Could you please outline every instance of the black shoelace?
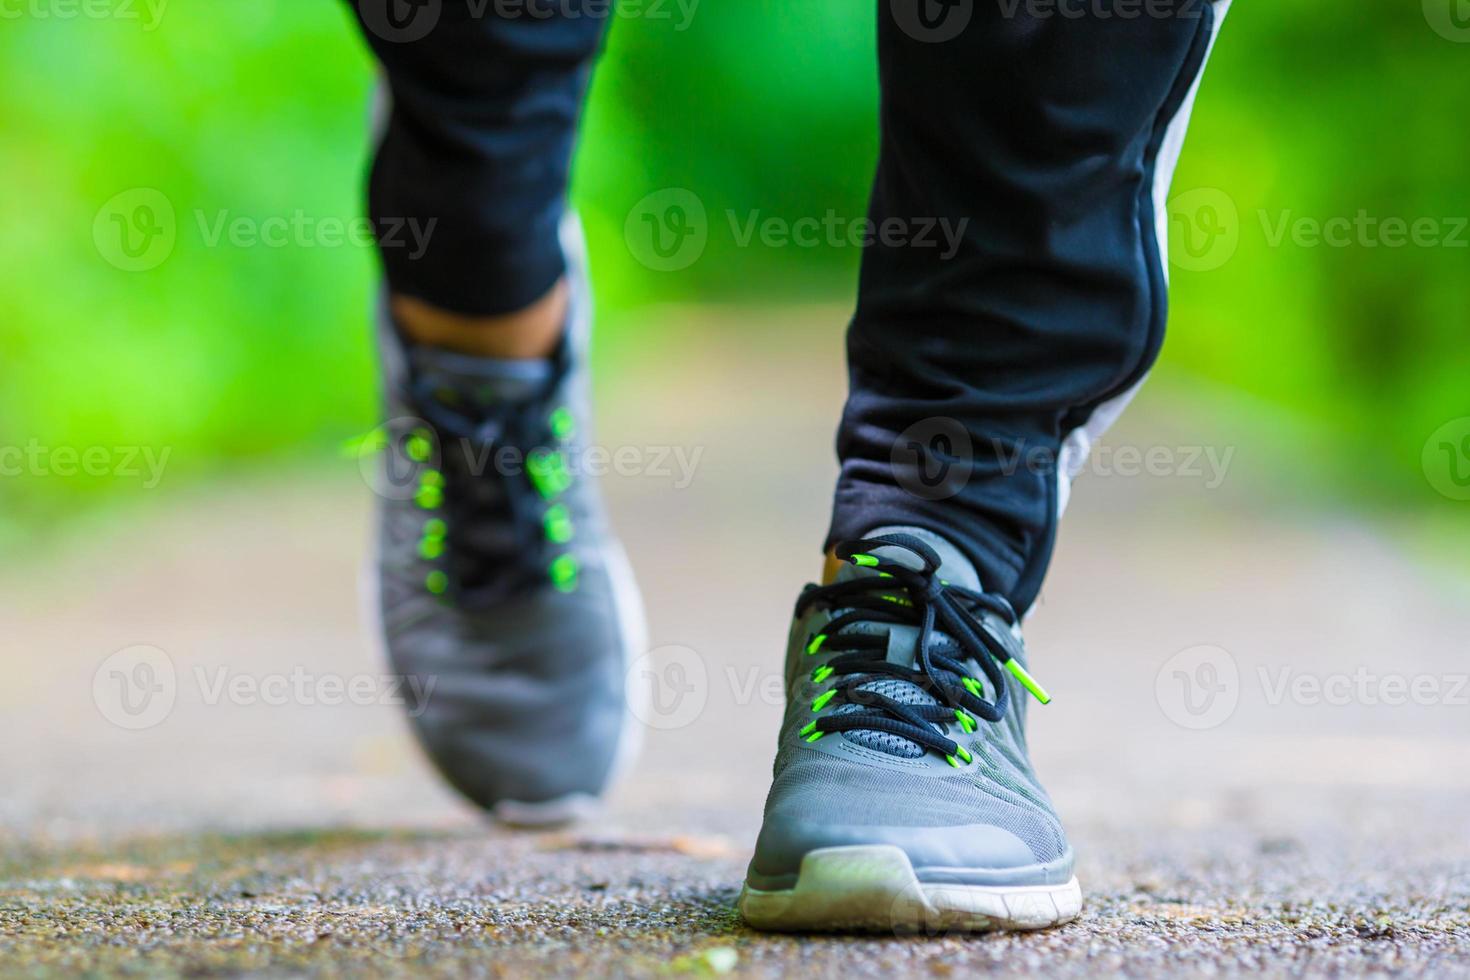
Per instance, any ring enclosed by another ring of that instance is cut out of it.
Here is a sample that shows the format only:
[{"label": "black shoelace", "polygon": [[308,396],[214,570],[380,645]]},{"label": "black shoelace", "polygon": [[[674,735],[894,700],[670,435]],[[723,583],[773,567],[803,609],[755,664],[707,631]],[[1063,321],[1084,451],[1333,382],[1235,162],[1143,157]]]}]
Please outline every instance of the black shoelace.
[{"label": "black shoelace", "polygon": [[530,396],[490,407],[460,405],[425,379],[417,379],[410,388],[411,403],[434,431],[443,483],[442,502],[450,595],[458,605],[469,608],[487,606],[532,587],[544,585],[560,543],[549,538],[547,514],[553,502],[572,482],[561,445],[565,433],[553,432],[557,395],[568,367],[561,356],[552,375]]},{"label": "black shoelace", "polygon": [[[814,702],[814,707],[853,705],[854,710],[827,712],[801,730],[810,742],[830,733],[853,731],[886,732],[942,754],[956,767],[971,756],[939,726],[958,723],[966,732],[975,730],[977,718],[994,723],[1004,719],[1010,698],[1003,667],[1044,704],[1051,700],[996,634],[1016,623],[1017,615],[1005,598],[952,585],[938,578],[940,558],[928,544],[910,535],[896,534],[843,543],[836,548],[837,557],[879,573],[807,589],[796,604],[798,618],[814,607],[836,610],[837,615],[808,640],[807,652],[813,655],[823,651],[840,653],[812,674],[815,680],[835,680],[835,685]],[[860,623],[918,627],[917,645],[913,667],[887,661],[888,631],[849,630]],[[890,678],[911,683],[935,699],[935,704],[906,704],[862,686]],[[871,554],[884,546],[901,548],[920,558],[920,570]],[[973,675],[969,663],[978,664],[987,685]],[[981,620],[993,616],[1001,625],[988,630]],[[992,701],[984,697],[986,687],[995,694]]]}]

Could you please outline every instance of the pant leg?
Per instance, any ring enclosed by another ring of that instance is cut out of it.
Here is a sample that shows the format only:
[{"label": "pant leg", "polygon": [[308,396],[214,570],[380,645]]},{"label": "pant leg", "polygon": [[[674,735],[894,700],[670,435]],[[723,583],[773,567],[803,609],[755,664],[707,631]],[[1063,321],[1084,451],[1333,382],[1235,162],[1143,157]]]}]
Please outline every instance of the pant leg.
[{"label": "pant leg", "polygon": [[[533,0],[511,5],[475,4],[463,0],[349,0],[386,74],[392,104],[370,178],[369,204],[390,289],[465,315],[491,315],[521,309],[546,293],[565,270],[558,238],[576,126],[592,63],[608,18],[609,0]],[[392,233],[407,219],[426,229],[434,222],[421,255],[413,236]]]},{"label": "pant leg", "polygon": [[1200,0],[880,0],[881,147],[870,216],[878,235],[864,253],[857,311],[848,334],[850,393],[837,441],[841,467],[828,545],[884,525],[919,525],[947,535],[975,561],[986,588],[1008,596],[1020,610],[1033,603],[1048,563],[1067,480],[1091,437],[1139,384],[1161,346],[1166,312],[1163,203],[1198,79],[1226,5]]}]

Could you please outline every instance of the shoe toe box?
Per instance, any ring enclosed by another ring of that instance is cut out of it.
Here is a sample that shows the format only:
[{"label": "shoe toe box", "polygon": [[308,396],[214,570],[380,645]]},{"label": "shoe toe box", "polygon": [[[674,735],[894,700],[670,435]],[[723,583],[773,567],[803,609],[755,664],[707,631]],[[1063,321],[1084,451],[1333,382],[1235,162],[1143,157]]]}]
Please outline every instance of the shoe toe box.
[{"label": "shoe toe box", "polygon": [[414,728],[431,760],[451,784],[473,802],[489,810],[504,804],[549,804],[568,797],[597,798],[607,785],[630,733],[623,689],[625,652],[609,599],[590,588],[571,596],[547,591],[496,610],[470,614],[442,604],[390,636],[389,651],[396,670],[413,678],[424,696],[408,706]]},{"label": "shoe toe box", "polygon": [[748,879],[755,888],[790,888],[807,853],[827,848],[887,845],[903,849],[920,879],[984,885],[1045,885],[1068,881],[1072,872],[1072,857],[1059,822],[1043,797],[1026,795],[973,771],[953,775],[933,774],[933,769],[871,766],[812,752],[789,764],[774,782]]}]

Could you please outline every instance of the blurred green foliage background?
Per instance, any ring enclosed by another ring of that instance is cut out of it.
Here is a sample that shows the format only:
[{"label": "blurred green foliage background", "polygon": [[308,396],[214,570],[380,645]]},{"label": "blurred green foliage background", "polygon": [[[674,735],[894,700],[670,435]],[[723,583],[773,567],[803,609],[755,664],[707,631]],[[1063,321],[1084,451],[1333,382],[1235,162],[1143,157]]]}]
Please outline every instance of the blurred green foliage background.
[{"label": "blurred green foliage background", "polygon": [[[375,398],[368,320],[376,286],[374,256],[364,247],[210,247],[194,216],[351,218],[359,213],[375,69],[341,0],[233,0],[211,3],[127,3],[134,16],[63,16],[58,0],[17,0],[0,21],[0,190],[7,204],[0,244],[3,443],[172,446],[169,481],[248,461],[318,454],[373,423]],[[1453,219],[1470,214],[1464,110],[1470,34],[1418,5],[1240,1],[1231,15],[1206,81],[1175,193],[1211,188],[1233,207],[1239,245],[1217,268],[1174,268],[1173,320],[1162,375],[1212,384],[1290,426],[1293,458],[1370,501],[1409,508],[1447,506],[1427,490],[1420,456],[1431,431],[1470,412],[1470,234]],[[845,302],[855,287],[855,249],[740,248],[718,221],[706,254],[685,272],[655,273],[637,262],[624,243],[623,225],[634,203],[662,187],[692,188],[711,210],[784,216],[862,215],[874,154],[873,4],[841,0],[703,0],[690,18],[616,17],[588,113],[575,194],[592,242],[604,327],[614,357],[653,303]],[[125,272],[100,257],[93,220],[113,195],[138,187],[161,190],[179,214],[177,246],[164,264],[145,272]],[[129,491],[116,479],[79,477],[67,480],[0,480],[5,523],[23,527]],[[1435,220],[1440,242],[1391,246],[1359,232],[1344,246],[1275,238],[1278,229],[1364,214],[1372,219]],[[842,323],[813,320],[837,339]]]}]

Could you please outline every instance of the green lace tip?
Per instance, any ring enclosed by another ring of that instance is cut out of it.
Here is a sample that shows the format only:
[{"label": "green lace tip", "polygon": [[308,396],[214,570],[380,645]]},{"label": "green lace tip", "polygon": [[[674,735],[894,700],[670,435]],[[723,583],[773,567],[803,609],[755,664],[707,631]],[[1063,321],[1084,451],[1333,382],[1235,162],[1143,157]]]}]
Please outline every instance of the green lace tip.
[{"label": "green lace tip", "polygon": [[976,723],[974,719],[964,712],[956,710],[955,714],[956,718],[962,729],[968,733],[973,733],[976,729]]},{"label": "green lace tip", "polygon": [[812,673],[811,678],[813,683],[822,683],[834,673],[834,668],[825,665],[818,668]]},{"label": "green lace tip", "polygon": [[834,689],[823,693],[812,702],[811,709],[814,712],[819,712],[829,703],[836,694],[836,690]]},{"label": "green lace tip", "polygon": [[946,755],[946,760],[952,767],[959,768],[973,761],[973,756],[965,749],[961,746],[956,746],[956,755]]},{"label": "green lace tip", "polygon": [[816,635],[809,643],[806,648],[807,655],[814,655],[818,653],[827,638],[826,634],[822,633]]},{"label": "green lace tip", "polygon": [[1042,704],[1049,704],[1052,698],[1041,685],[1035,680],[1017,660],[1011,659],[1006,662],[1006,666],[1010,673],[1017,678],[1022,685]]},{"label": "green lace tip", "polygon": [[820,739],[826,733],[816,730],[816,722],[810,722],[800,730],[799,735],[805,738],[806,742],[814,742]]},{"label": "green lace tip", "polygon": [[850,561],[855,565],[863,567],[876,567],[879,563],[879,559],[873,555],[867,554],[855,554],[851,556]]},{"label": "green lace tip", "polygon": [[425,586],[428,592],[435,595],[442,595],[447,591],[448,585],[448,577],[446,573],[440,570],[435,570],[428,574],[425,581]]}]

